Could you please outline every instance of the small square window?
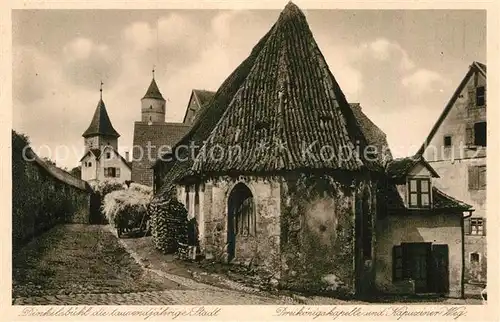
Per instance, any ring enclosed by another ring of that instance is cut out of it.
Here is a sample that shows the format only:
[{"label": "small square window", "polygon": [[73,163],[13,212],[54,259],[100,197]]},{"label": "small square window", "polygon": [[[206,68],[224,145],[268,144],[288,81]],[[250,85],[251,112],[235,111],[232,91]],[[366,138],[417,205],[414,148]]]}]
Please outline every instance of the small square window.
[{"label": "small square window", "polygon": [[471,253],[470,256],[470,262],[473,263],[479,263],[480,257],[481,256],[477,253]]},{"label": "small square window", "polygon": [[452,143],[452,137],[450,136],[445,136],[444,139],[444,146],[447,147],[451,147]]}]

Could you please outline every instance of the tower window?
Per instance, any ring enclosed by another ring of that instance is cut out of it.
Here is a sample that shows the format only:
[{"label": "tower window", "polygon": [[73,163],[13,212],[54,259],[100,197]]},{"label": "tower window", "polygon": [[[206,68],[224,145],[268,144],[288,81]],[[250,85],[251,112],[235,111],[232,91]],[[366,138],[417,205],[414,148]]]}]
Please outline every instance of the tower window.
[{"label": "tower window", "polygon": [[111,159],[111,153],[109,152],[106,153],[106,158],[109,159]]},{"label": "tower window", "polygon": [[470,262],[473,263],[479,263],[480,257],[481,256],[477,253],[471,253],[470,256]]}]

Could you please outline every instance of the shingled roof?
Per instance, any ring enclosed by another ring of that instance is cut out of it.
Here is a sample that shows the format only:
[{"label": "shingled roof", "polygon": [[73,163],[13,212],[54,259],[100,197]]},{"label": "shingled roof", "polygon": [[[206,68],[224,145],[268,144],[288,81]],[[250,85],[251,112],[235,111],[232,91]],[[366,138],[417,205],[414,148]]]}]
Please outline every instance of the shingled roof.
[{"label": "shingled roof", "polygon": [[373,123],[363,111],[359,103],[349,103],[352,109],[358,125],[361,128],[362,132],[366,139],[368,144],[376,149],[376,157],[378,162],[383,166],[389,161],[392,161],[392,154],[389,148],[386,135],[375,123]]},{"label": "shingled roof", "polygon": [[165,101],[160,91],[154,78],[153,78],[147,90],[145,95],[144,95],[143,99],[147,98],[158,99]]},{"label": "shingled roof", "polygon": [[[318,169],[360,170],[365,163],[356,156],[354,141],[366,146],[366,141],[352,111],[318,47],[309,28],[305,17],[298,7],[290,2],[281,13],[276,23],[254,48],[249,56],[222,85],[181,143],[185,144],[192,140],[199,142],[206,140],[203,151],[213,151],[238,146],[241,158],[200,158],[200,153],[193,165],[193,160],[175,163],[167,176],[167,183],[185,176],[197,174],[224,173],[236,170],[243,173],[268,172],[283,170]],[[303,158],[301,148],[311,145],[310,154]],[[320,157],[320,148],[328,145],[327,153]],[[341,158],[342,150],[354,156]],[[274,151],[265,148],[275,144],[279,148]]]},{"label": "shingled roof", "polygon": [[206,104],[210,102],[210,100],[214,97],[215,93],[216,92],[206,90],[194,89],[193,88],[193,93],[194,93],[201,107],[205,106]]},{"label": "shingled roof", "polygon": [[392,180],[397,183],[406,182],[406,177],[409,173],[416,165],[421,164],[428,169],[431,174],[436,178],[440,178],[438,174],[426,160],[420,155],[416,155],[411,157],[399,158],[391,161],[387,164],[386,173],[388,177]]},{"label": "shingled roof", "polygon": [[120,136],[117,131],[113,127],[109,117],[106,110],[105,105],[101,97],[99,101],[94,114],[91,122],[89,126],[82,136],[84,137],[88,137],[97,135],[101,135],[114,137],[118,138]]},{"label": "shingled roof", "polygon": [[[133,156],[132,167],[132,181],[147,185],[152,185],[152,177],[153,173],[151,168],[157,159],[158,153],[158,149],[163,146],[170,147],[174,147],[177,142],[186,134],[190,127],[191,126],[181,123],[157,123],[149,124],[145,122],[135,122],[134,126],[133,147],[142,147],[144,154],[141,159],[141,152],[138,148],[134,148],[132,152]],[[151,146],[151,160],[148,158],[146,148],[147,150],[148,142]]]}]

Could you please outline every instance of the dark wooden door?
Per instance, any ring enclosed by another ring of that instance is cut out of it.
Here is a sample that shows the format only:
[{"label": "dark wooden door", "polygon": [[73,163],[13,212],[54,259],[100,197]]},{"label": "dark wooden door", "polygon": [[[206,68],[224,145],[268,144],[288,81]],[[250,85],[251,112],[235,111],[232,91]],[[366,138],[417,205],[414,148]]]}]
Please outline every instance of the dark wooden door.
[{"label": "dark wooden door", "polygon": [[415,284],[415,293],[424,293],[429,292],[430,277],[429,274],[430,265],[431,245],[430,243],[408,243],[407,246],[407,253],[409,276],[414,280]]},{"label": "dark wooden door", "polygon": [[445,294],[449,293],[449,254],[448,245],[432,245],[432,253],[433,265],[432,269],[433,281],[433,287],[435,292],[441,294]]}]

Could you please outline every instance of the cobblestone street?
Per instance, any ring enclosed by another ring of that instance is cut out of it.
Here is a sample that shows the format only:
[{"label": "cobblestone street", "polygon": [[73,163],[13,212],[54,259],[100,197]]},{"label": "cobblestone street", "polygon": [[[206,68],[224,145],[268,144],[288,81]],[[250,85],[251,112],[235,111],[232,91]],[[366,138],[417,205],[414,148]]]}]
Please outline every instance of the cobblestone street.
[{"label": "cobblestone street", "polygon": [[56,227],[30,243],[13,257],[13,304],[18,305],[158,305],[184,304],[188,305],[215,304],[219,305],[242,304],[269,304],[290,303],[290,299],[273,298],[224,289],[200,283],[185,277],[173,275],[142,268],[127,252],[121,245],[118,239],[104,226],[76,225],[65,225]]},{"label": "cobblestone street", "polygon": [[[361,301],[344,301],[338,299],[314,296],[278,296],[265,293],[222,278],[214,285],[195,278],[183,266],[167,260],[149,247],[150,238],[118,239],[107,226],[77,225],[62,225],[54,228],[35,239],[13,256],[13,305],[220,305],[299,304],[314,305],[369,304]],[[440,299],[440,304],[480,304],[479,300]],[[436,302],[419,302],[413,304],[436,304]]]}]

